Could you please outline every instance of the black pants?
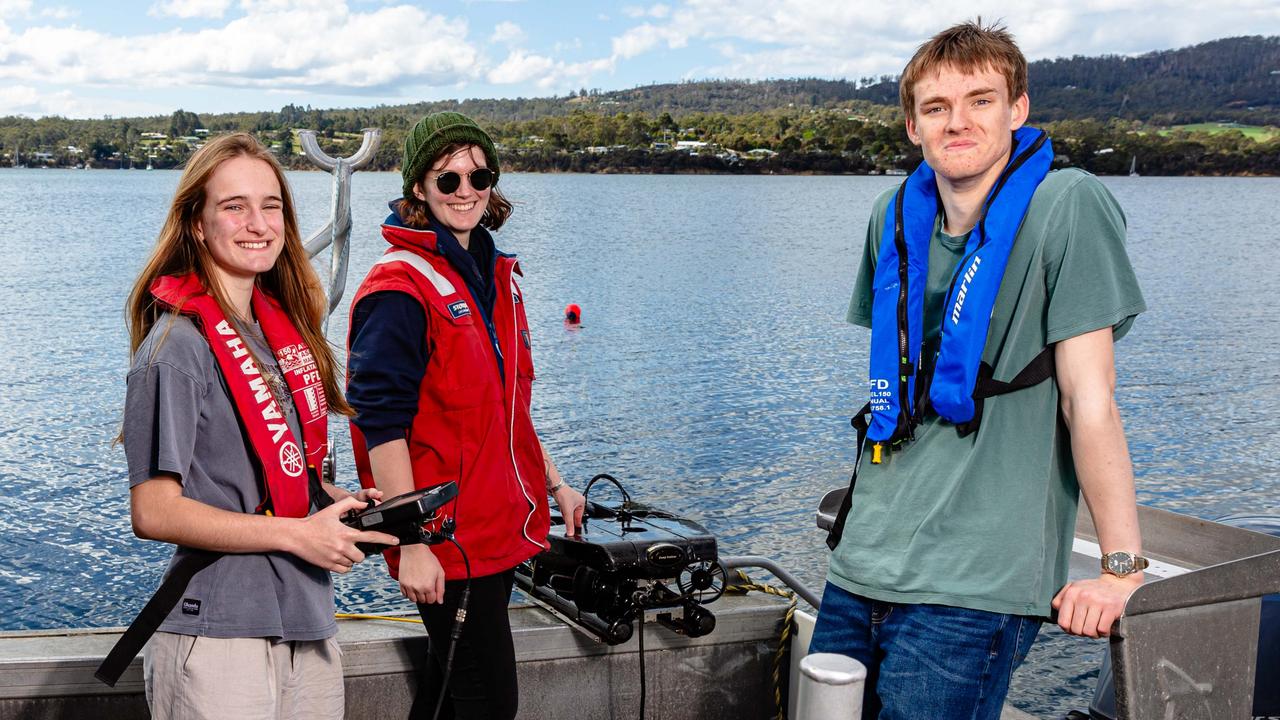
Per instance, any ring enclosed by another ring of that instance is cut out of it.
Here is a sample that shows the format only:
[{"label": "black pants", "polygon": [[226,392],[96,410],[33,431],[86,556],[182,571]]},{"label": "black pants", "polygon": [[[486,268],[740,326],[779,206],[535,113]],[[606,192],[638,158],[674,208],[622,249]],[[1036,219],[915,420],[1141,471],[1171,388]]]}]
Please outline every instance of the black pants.
[{"label": "black pants", "polygon": [[[454,652],[448,690],[440,715],[440,720],[513,720],[519,706],[514,650],[508,615],[508,605],[514,581],[514,569],[500,573],[472,579],[465,623]],[[419,687],[410,715],[411,720],[431,720],[440,693],[455,615],[465,581],[446,581],[444,604],[418,605],[430,639],[428,656],[419,679]]]}]

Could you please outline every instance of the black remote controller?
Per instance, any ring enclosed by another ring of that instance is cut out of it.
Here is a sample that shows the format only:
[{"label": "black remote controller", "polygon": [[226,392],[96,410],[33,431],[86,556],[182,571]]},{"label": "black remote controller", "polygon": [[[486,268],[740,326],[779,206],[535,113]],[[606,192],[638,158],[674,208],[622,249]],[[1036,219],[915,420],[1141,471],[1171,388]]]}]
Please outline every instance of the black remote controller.
[{"label": "black remote controller", "polygon": [[[453,481],[400,495],[379,504],[369,502],[363,510],[353,510],[343,515],[341,522],[356,529],[383,532],[397,537],[402,545],[416,544],[424,541],[423,524],[433,519],[437,510],[457,495],[457,485]],[[391,546],[378,543],[362,543],[357,543],[357,548],[366,555],[381,552]]]}]

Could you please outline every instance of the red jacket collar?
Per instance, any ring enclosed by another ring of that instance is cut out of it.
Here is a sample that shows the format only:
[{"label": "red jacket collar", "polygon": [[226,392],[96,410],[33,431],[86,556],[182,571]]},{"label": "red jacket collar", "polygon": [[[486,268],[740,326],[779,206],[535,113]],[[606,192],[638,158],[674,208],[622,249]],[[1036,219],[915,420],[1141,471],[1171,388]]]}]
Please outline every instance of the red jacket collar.
[{"label": "red jacket collar", "polygon": [[415,250],[425,250],[432,253],[438,253],[437,238],[435,233],[429,230],[420,230],[398,225],[382,224],[382,232],[384,239],[394,247]]},{"label": "red jacket collar", "polygon": [[[431,230],[420,230],[398,225],[382,224],[382,233],[385,240],[395,248],[438,254],[437,235]],[[524,276],[515,255],[510,255],[497,251],[497,266],[503,269],[510,268],[516,275]]]}]

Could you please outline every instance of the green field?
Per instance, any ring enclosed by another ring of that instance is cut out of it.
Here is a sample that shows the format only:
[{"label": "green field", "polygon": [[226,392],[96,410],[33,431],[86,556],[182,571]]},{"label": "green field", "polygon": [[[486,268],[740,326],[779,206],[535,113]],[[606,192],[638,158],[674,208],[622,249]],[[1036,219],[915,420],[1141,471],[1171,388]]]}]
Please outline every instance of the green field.
[{"label": "green field", "polygon": [[1199,124],[1179,125],[1158,132],[1162,135],[1168,135],[1173,131],[1178,130],[1190,132],[1202,132],[1214,134],[1230,132],[1238,132],[1258,142],[1266,142],[1280,136],[1280,130],[1275,127],[1253,126],[1230,123],[1197,123]]}]

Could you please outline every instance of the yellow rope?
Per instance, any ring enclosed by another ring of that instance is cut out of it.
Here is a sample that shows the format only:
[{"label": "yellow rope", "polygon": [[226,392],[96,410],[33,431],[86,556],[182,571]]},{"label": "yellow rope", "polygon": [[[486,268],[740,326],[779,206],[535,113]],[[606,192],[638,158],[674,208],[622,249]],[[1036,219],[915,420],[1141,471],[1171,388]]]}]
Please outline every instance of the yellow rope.
[{"label": "yellow rope", "polygon": [[405,617],[381,615],[369,614],[347,613],[335,613],[335,618],[347,620],[381,620],[397,622],[422,624],[421,617]]},{"label": "yellow rope", "polygon": [[789,590],[770,585],[753,582],[742,570],[738,569],[735,573],[742,582],[732,585],[726,585],[726,592],[745,593],[749,591],[756,591],[786,598],[790,600],[783,622],[778,645],[773,661],[772,676],[774,684],[774,698],[777,720],[786,720],[786,709],[783,704],[782,694],[784,661],[794,625],[794,615],[797,605],[797,598],[795,593]]}]

